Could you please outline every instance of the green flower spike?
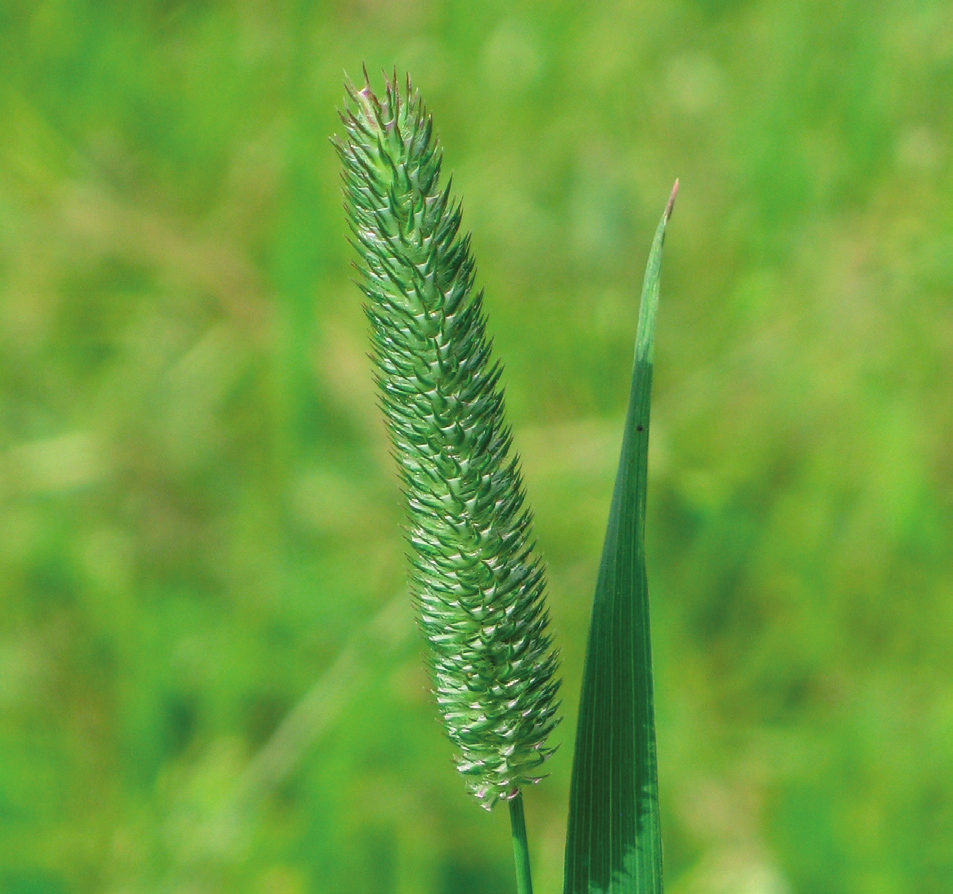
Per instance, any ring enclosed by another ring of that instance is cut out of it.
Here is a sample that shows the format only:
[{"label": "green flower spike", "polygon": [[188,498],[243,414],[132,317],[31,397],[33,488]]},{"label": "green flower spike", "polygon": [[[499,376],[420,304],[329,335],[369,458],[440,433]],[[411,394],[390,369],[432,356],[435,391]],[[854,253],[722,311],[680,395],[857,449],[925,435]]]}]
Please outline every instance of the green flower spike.
[{"label": "green flower spike", "polygon": [[335,142],[342,161],[346,208],[360,262],[360,285],[366,297],[380,397],[400,473],[408,511],[412,594],[426,641],[437,703],[448,733],[459,750],[457,765],[475,796],[488,810],[501,798],[518,807],[520,787],[538,781],[539,767],[552,752],[545,741],[557,723],[557,656],[547,632],[543,568],[535,550],[519,466],[506,425],[499,364],[491,359],[480,292],[474,292],[474,264],[469,251],[469,236],[460,236],[461,207],[439,183],[441,155],[426,108],[409,80],[402,95],[393,76],[381,99],[372,92],[365,71],[363,88],[347,85],[349,104],[341,116],[346,134]]}]

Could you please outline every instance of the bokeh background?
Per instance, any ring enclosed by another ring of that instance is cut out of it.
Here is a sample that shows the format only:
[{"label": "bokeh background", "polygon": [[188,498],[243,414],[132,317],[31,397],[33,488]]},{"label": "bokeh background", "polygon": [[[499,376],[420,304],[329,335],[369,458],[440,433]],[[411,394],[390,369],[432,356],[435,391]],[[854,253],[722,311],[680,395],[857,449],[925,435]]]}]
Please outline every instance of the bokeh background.
[{"label": "bokeh background", "polygon": [[404,584],[398,491],[373,393],[360,297],[352,282],[332,135],[345,72],[410,70],[433,112],[472,238],[540,541],[550,569],[552,622],[564,657],[564,719],[550,778],[526,796],[538,891],[559,891],[574,726],[588,615],[623,421],[641,275],[651,236],[676,175],[683,184],[667,242],[655,374],[649,538],[667,884],[671,894],[930,894],[949,891],[953,874],[953,83],[953,7],[945,0],[668,0],[664,2],[391,2],[5,0],[0,6],[0,890],[14,894],[194,892],[481,894],[513,889],[507,812],[487,814],[465,795],[431,706]]}]

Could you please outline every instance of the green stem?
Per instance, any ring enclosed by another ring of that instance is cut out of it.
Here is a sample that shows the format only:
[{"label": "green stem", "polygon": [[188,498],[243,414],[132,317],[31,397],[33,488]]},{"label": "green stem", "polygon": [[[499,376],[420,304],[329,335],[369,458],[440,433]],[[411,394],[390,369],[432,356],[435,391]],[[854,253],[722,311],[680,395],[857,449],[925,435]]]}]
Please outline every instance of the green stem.
[{"label": "green stem", "polygon": [[532,884],[530,868],[527,837],[521,792],[517,794],[508,801],[509,805],[517,880],[517,888],[518,894],[532,894]]}]

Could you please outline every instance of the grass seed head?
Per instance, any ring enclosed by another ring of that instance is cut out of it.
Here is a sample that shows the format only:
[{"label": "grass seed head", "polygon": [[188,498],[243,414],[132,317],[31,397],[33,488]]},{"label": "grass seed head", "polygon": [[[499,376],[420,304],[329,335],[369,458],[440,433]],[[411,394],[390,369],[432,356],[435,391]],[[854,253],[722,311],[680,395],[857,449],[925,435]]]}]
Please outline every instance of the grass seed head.
[{"label": "grass seed head", "polygon": [[344,135],[334,141],[342,162],[347,215],[359,259],[360,285],[366,299],[380,399],[398,465],[409,518],[410,580],[419,623],[429,647],[429,663],[437,704],[448,733],[458,749],[457,765],[477,799],[488,809],[539,779],[540,767],[552,751],[545,742],[557,723],[557,656],[549,637],[543,566],[535,553],[531,513],[525,502],[520,470],[505,420],[499,364],[491,359],[480,292],[475,291],[468,235],[460,236],[461,209],[449,186],[440,187],[441,153],[428,112],[409,79],[401,92],[396,77],[386,79],[383,97],[372,92],[365,70],[363,87],[347,84],[348,101],[342,117]]}]

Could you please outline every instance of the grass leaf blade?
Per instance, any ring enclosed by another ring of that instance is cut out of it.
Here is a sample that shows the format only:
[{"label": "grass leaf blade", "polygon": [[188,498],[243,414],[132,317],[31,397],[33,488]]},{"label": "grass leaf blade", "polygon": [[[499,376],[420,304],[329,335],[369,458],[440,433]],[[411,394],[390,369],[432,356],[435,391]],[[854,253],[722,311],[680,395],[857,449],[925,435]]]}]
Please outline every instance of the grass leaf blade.
[{"label": "grass leaf blade", "polygon": [[630,397],[622,448],[593,605],[574,756],[565,869],[564,894],[660,894],[663,889],[648,596],[644,541],[650,402],[654,352],[654,327],[659,294],[662,246],[678,187],[677,180],[651,247],[643,286]]}]

